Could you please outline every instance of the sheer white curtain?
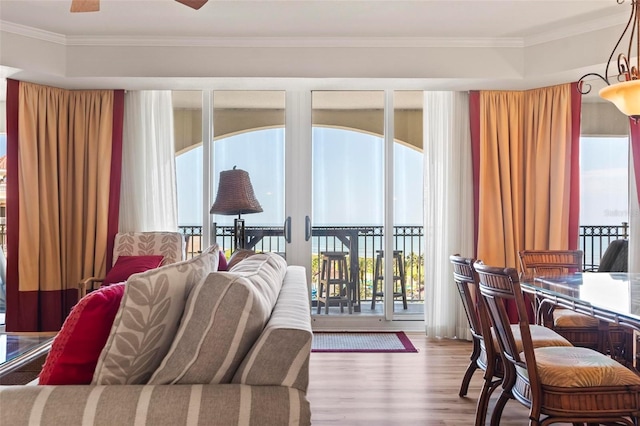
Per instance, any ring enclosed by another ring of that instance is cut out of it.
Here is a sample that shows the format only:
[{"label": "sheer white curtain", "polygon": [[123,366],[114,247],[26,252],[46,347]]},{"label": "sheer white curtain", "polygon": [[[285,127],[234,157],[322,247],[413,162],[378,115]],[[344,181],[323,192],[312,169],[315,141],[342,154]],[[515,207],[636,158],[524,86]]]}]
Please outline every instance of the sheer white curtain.
[{"label": "sheer white curtain", "polygon": [[172,100],[170,91],[134,91],[125,93],[123,132],[122,176],[119,227],[120,232],[133,231],[177,231],[177,204],[174,135]]},{"label": "sheer white curtain", "polygon": [[468,93],[456,92],[424,92],[424,131],[425,245],[425,320],[426,334],[431,338],[459,338],[470,339],[468,322],[456,287],[453,281],[449,256],[456,253],[468,257],[473,257],[473,184]]}]

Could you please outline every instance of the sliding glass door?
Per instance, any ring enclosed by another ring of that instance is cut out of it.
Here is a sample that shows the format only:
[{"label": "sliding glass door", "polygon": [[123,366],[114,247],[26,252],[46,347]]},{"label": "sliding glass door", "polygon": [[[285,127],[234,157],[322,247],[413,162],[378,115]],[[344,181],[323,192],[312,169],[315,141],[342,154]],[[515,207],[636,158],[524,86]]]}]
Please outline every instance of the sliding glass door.
[{"label": "sliding glass door", "polygon": [[192,232],[190,251],[196,253],[210,241],[217,241],[228,257],[238,248],[233,242],[236,214],[208,213],[220,190],[220,173],[236,169],[247,171],[262,212],[240,215],[245,222],[244,248],[262,252],[276,252],[286,257],[289,264],[303,265],[307,270],[314,327],[379,328],[394,319],[422,321],[423,277],[422,192],[422,92],[326,90],[258,91],[224,91],[179,93],[177,99],[198,96],[201,103],[186,112],[176,105],[176,117],[181,117],[175,129],[181,132],[178,169],[180,223],[186,231]]}]

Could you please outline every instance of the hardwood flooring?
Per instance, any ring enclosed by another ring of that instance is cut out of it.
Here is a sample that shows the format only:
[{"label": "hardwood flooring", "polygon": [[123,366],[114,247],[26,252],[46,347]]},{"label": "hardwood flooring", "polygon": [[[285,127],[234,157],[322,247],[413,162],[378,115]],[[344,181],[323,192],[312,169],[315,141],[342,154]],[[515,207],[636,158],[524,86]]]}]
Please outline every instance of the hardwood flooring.
[{"label": "hardwood flooring", "polygon": [[[461,398],[458,394],[464,372],[468,364],[472,346],[470,342],[447,340],[431,342],[421,333],[407,333],[419,353],[312,353],[310,365],[310,383],[308,395],[311,405],[313,425],[376,426],[447,425],[465,426],[474,424],[476,403],[482,380],[482,370],[477,370],[472,380],[467,397]],[[516,401],[508,401],[500,426],[518,426],[527,425],[528,410]],[[493,404],[499,393],[499,388],[492,399]]]}]

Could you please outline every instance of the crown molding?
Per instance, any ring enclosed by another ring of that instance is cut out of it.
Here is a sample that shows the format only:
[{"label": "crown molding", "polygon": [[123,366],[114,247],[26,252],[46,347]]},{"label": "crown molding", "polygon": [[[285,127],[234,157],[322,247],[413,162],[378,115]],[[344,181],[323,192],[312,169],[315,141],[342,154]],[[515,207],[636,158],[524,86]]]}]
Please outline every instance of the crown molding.
[{"label": "crown molding", "polygon": [[0,20],[0,31],[11,33],[48,42],[69,46],[116,46],[139,47],[266,47],[272,47],[359,48],[481,48],[523,48],[624,24],[628,19],[628,13],[620,13],[577,24],[524,37],[471,38],[453,37],[448,38],[440,37],[177,37],[155,36],[69,36]]},{"label": "crown molding", "polygon": [[0,31],[19,35],[53,43],[65,45],[66,43],[66,38],[64,35],[31,27],[0,20]]},{"label": "crown molding", "polygon": [[543,32],[530,36],[524,37],[524,47],[528,47],[558,40],[612,27],[624,25],[629,20],[629,13],[621,13],[595,19],[578,24],[557,29]]},{"label": "crown molding", "polygon": [[67,46],[94,46],[187,47],[231,47],[250,48],[254,47],[275,48],[401,48],[473,47],[477,48],[486,47],[524,47],[521,38],[454,38],[398,37],[187,37],[110,37],[67,37]]},{"label": "crown molding", "polygon": [[523,42],[521,38],[512,37],[502,38],[452,38],[430,37],[174,37],[158,36],[154,37],[144,36],[67,36],[5,21],[0,21],[0,30],[6,32],[40,40],[68,46],[117,46],[140,47],[272,47],[361,48],[365,47],[378,48],[415,48],[452,47],[459,48],[468,47],[473,48],[491,47],[523,48]]}]

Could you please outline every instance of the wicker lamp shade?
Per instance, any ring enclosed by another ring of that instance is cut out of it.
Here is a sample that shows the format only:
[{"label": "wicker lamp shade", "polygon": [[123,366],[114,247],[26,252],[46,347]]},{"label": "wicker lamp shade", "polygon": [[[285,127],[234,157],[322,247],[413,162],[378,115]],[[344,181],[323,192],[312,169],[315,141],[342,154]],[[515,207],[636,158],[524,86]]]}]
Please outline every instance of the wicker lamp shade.
[{"label": "wicker lamp shade", "polygon": [[220,172],[220,177],[216,199],[210,210],[210,214],[237,215],[262,212],[263,210],[255,195],[248,173],[244,170],[234,168],[232,170],[228,170]]}]

